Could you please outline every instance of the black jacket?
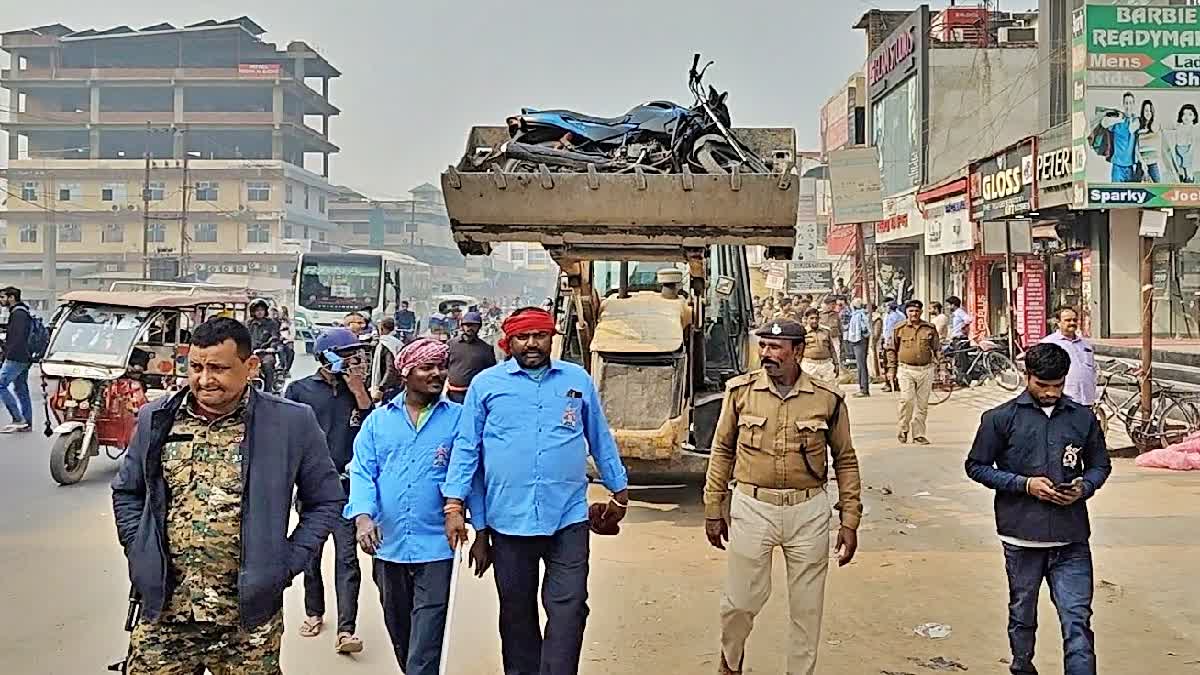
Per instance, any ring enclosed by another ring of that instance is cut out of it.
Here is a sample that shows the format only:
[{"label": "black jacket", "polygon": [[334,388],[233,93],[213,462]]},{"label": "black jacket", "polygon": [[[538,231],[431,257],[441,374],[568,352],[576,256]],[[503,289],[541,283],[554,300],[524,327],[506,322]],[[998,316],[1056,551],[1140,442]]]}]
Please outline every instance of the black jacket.
[{"label": "black jacket", "polygon": [[272,342],[277,341],[281,339],[281,329],[278,321],[269,317],[265,317],[261,319],[250,319],[246,325],[251,335],[251,339],[252,349],[256,350],[273,346]]},{"label": "black jacket", "polygon": [[[242,448],[242,473],[243,487],[241,533],[242,555],[239,578],[239,609],[241,625],[248,630],[264,623],[281,609],[284,590],[321,547],[340,516],[346,498],[316,417],[308,407],[251,389],[245,422],[247,431]],[[114,513],[119,540],[125,551],[130,579],[143,600],[143,617],[154,622],[164,608],[176,581],[168,578],[166,530],[167,488],[161,465],[162,451],[178,410],[186,398],[186,392],[150,403],[140,410],[133,440],[112,484]],[[287,534],[294,487],[306,507],[295,530]]]},{"label": "black jacket", "polygon": [[[1086,502],[1104,483],[1112,470],[1103,435],[1093,411],[1063,396],[1048,417],[1027,391],[1020,396],[984,414],[965,465],[966,472],[971,479],[995,490],[995,515],[998,534],[1032,541],[1082,543],[1091,535]],[[1045,476],[1056,484],[1069,482],[1076,478],[1083,478],[1084,497],[1067,508],[1039,500],[1026,492],[1027,478]]]},{"label": "black jacket", "polygon": [[15,362],[28,363],[32,360],[29,350],[28,341],[31,320],[30,311],[27,305],[23,303],[19,303],[9,309],[9,319],[6,330],[4,360],[10,360]]}]

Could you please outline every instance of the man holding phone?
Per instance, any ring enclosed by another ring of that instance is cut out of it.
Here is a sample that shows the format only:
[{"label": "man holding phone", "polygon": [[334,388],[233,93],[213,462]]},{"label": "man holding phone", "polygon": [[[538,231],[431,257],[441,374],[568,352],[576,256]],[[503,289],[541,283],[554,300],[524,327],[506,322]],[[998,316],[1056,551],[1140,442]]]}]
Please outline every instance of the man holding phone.
[{"label": "man holding phone", "polygon": [[1008,634],[1012,653],[1010,673],[1021,675],[1037,675],[1033,662],[1037,622],[1038,597],[1043,580],[1047,580],[1064,636],[1064,670],[1066,675],[1096,675],[1097,667],[1091,619],[1094,582],[1090,545],[1090,525],[1086,503],[1104,483],[1112,471],[1103,436],[1092,410],[1062,394],[1071,362],[1068,352],[1056,344],[1042,343],[1026,351],[1027,390],[1018,397],[985,413],[965,465],[968,477],[996,491],[995,512],[998,533],[1004,549],[1009,588]]},{"label": "man holding phone", "polygon": [[[372,400],[365,383],[367,371],[367,345],[347,328],[330,328],[315,340],[314,351],[320,367],[314,375],[291,382],[284,397],[312,408],[324,433],[334,465],[340,475],[343,489],[348,497],[350,482],[346,467],[352,459],[354,442],[364,421],[372,409]],[[361,578],[356,546],[355,523],[340,517],[333,531],[335,559],[334,570],[337,604],[337,634],[334,648],[338,653],[349,654],[362,651],[363,643],[355,633]],[[306,620],[298,630],[303,637],[314,637],[320,634],[324,625],[325,599],[320,550],[304,572]],[[302,512],[306,505],[301,502],[298,507]]]}]

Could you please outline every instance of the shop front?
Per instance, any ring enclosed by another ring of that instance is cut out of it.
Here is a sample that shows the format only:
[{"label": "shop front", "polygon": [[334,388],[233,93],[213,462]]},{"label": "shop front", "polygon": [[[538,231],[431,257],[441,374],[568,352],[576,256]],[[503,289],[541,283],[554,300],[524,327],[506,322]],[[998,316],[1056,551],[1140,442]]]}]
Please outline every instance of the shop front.
[{"label": "shop front", "polygon": [[924,212],[925,222],[924,250],[929,271],[929,286],[928,301],[940,301],[952,295],[959,297],[965,297],[970,261],[977,242],[974,225],[970,218],[970,205],[967,193],[967,179],[963,178],[924,191],[917,196]]},{"label": "shop front", "polygon": [[884,219],[875,225],[874,255],[867,258],[873,262],[875,283],[869,298],[879,305],[889,298],[902,303],[915,298],[925,298],[928,293],[927,281],[928,277],[924,261],[925,218],[918,205],[916,190],[883,200]]}]

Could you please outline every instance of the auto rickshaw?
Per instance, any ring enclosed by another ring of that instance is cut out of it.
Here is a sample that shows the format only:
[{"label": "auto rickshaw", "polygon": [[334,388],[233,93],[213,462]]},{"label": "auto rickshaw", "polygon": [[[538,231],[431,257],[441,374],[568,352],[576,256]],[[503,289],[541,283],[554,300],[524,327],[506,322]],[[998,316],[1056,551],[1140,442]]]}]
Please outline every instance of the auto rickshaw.
[{"label": "auto rickshaw", "polygon": [[[110,458],[116,460],[126,451],[135,428],[137,412],[147,402],[173,393],[186,384],[188,350],[192,328],[213,316],[226,315],[244,321],[249,298],[243,295],[192,290],[176,292],[75,291],[66,293],[53,321],[49,347],[40,365],[46,412],[46,436],[55,438],[50,455],[50,475],[61,485],[74,484],[83,478],[91,457],[98,455],[102,445]],[[53,393],[46,393],[53,383]]]}]

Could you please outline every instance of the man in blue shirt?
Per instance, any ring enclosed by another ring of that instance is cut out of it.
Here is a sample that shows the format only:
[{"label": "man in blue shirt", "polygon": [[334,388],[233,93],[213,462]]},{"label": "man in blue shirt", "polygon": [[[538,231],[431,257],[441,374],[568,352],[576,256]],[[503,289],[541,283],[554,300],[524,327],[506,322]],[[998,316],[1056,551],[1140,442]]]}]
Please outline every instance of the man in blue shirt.
[{"label": "man in blue shirt", "polygon": [[[422,338],[407,345],[397,357],[397,366],[405,383],[405,392],[370,414],[356,438],[350,470],[350,495],[343,516],[354,520],[357,540],[364,551],[373,557],[373,578],[378,588],[385,620],[399,666],[406,675],[437,675],[447,612],[454,554],[445,537],[441,485],[444,481],[462,407],[441,397],[447,374],[448,347],[434,339]],[[467,476],[467,485],[475,484],[468,505],[478,533],[470,555],[477,575],[482,575],[488,566],[487,538],[481,533],[486,523],[482,485],[472,476]]]},{"label": "man in blue shirt", "polygon": [[[551,314],[538,308],[523,308],[504,321],[501,345],[513,358],[482,372],[470,383],[443,493],[447,500],[446,532],[456,543],[466,536],[461,516],[451,508],[476,492],[469,484],[481,466],[486,492],[486,509],[499,599],[503,665],[506,675],[574,675],[578,670],[587,613],[589,526],[599,533],[615,532],[628,504],[627,477],[591,377],[579,366],[549,359],[555,328]],[[593,505],[596,517],[589,519],[587,465],[589,451],[605,485],[613,494],[606,505]],[[544,636],[541,629],[537,605],[539,564],[546,564],[542,596],[547,621]]]},{"label": "man in blue shirt", "polygon": [[848,325],[845,331],[844,340],[850,347],[856,363],[859,391],[853,394],[857,397],[870,397],[870,377],[868,367],[868,357],[870,342],[871,321],[862,299],[856,297],[852,304],[853,308]]},{"label": "man in blue shirt", "polygon": [[885,299],[886,314],[884,318],[882,340],[885,358],[885,380],[884,391],[899,391],[897,378],[898,366],[898,358],[894,343],[894,332],[896,327],[903,323],[906,319],[904,312],[900,310],[898,303],[892,297]]},{"label": "man in blue shirt", "polygon": [[1101,118],[1101,126],[1110,131],[1112,138],[1111,179],[1113,183],[1136,182],[1136,167],[1138,153],[1137,144],[1137,133],[1140,123],[1136,108],[1136,100],[1132,92],[1125,92],[1122,98],[1122,112],[1112,111]]},{"label": "man in blue shirt", "polygon": [[1094,582],[1087,501],[1103,486],[1112,469],[1096,416],[1088,408],[1062,394],[1071,362],[1068,352],[1056,344],[1038,344],[1026,352],[1026,391],[1013,400],[985,413],[964,467],[972,480],[995,490],[995,523],[1004,551],[1009,588],[1008,634],[1012,655],[1010,672],[1019,675],[1037,675],[1033,662],[1040,588],[1044,579],[1049,583],[1051,598],[1058,611],[1064,645],[1064,671],[1066,675],[1095,675],[1097,671],[1093,631],[1090,624]]},{"label": "man in blue shirt", "polygon": [[[341,477],[343,489],[348,495],[350,486],[346,468],[351,460],[355,438],[372,408],[372,400],[365,385],[366,365],[366,346],[347,328],[333,328],[322,332],[313,345],[320,366],[314,375],[292,382],[284,393],[286,398],[311,407],[324,433],[334,465]],[[355,634],[361,576],[355,541],[354,523],[340,518],[333,530],[335,559],[334,576],[337,604],[337,631],[335,651],[345,654],[362,652],[362,640]],[[304,571],[304,599],[306,618],[299,631],[303,637],[315,637],[321,632],[325,610],[325,598],[321,559],[323,554],[319,550]],[[302,511],[305,504],[297,504]]]}]

